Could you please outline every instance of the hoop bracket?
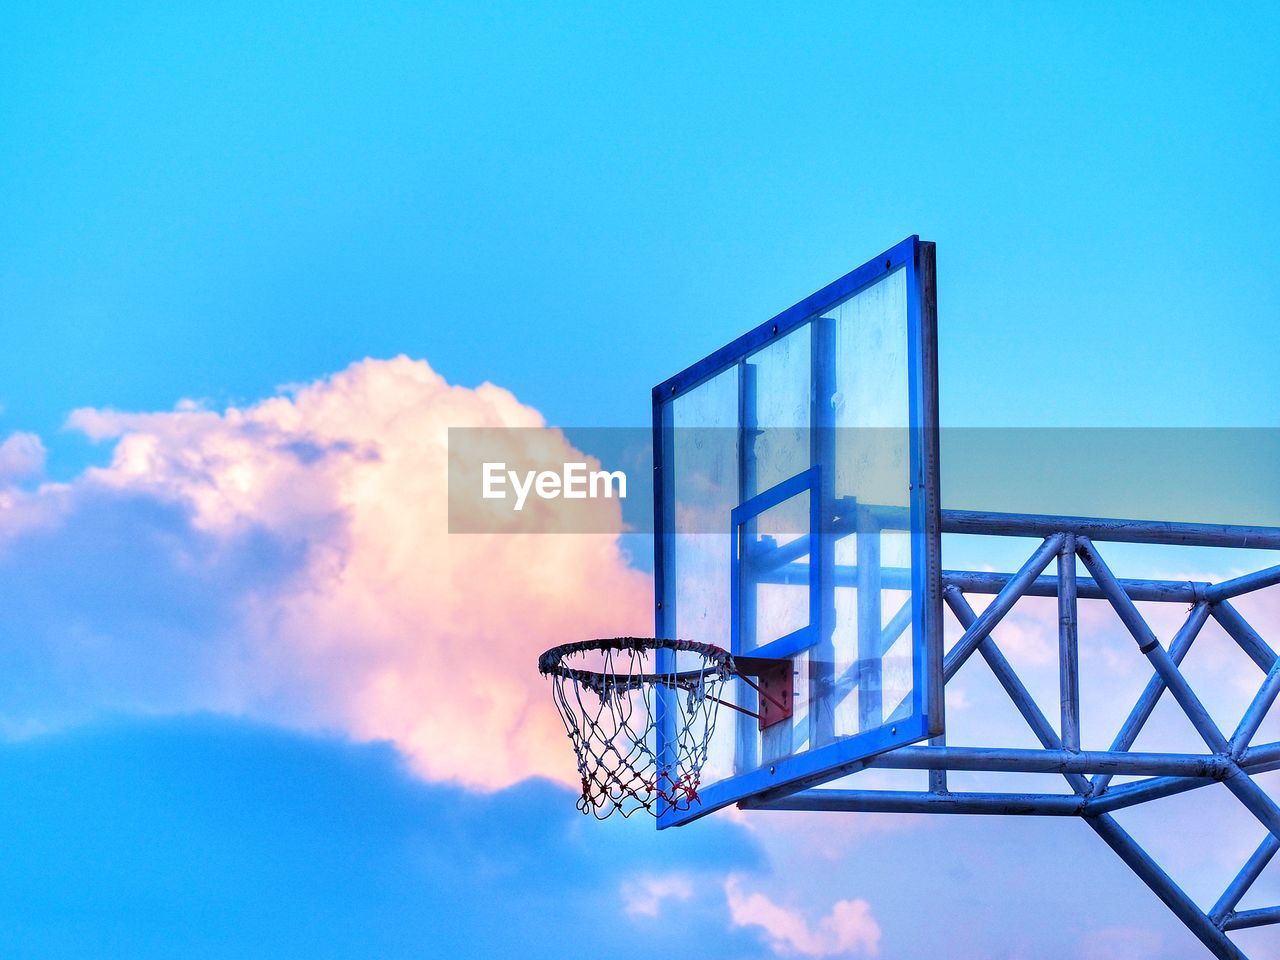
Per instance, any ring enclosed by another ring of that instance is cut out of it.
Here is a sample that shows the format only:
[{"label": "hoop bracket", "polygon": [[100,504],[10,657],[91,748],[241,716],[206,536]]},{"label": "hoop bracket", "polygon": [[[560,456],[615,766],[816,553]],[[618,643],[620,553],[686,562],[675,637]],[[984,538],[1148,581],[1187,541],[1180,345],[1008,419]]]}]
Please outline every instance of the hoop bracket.
[{"label": "hoop bracket", "polygon": [[[734,657],[734,664],[737,675],[757,691],[759,698],[758,729],[762,731],[793,717],[795,693],[795,671],[791,660],[744,657]],[[756,677],[756,681],[751,681],[750,676]]]}]

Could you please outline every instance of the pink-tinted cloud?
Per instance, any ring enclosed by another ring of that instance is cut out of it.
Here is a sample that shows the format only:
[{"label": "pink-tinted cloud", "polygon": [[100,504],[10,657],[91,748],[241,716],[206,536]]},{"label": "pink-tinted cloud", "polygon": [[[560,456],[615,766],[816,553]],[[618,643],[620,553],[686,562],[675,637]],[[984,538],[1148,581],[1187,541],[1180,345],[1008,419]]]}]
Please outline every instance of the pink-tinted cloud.
[{"label": "pink-tinted cloud", "polygon": [[634,918],[644,917],[655,918],[661,913],[664,903],[669,900],[688,901],[694,896],[694,883],[688,875],[681,873],[645,875],[628,880],[623,885],[621,891],[625,913]]},{"label": "pink-tinted cloud", "polygon": [[[393,741],[423,777],[494,789],[536,774],[574,783],[572,755],[534,661],[540,650],[569,639],[647,630],[649,577],[629,567],[614,535],[449,535],[447,529],[447,431],[450,426],[542,426],[541,414],[490,383],[471,389],[448,384],[424,362],[402,358],[357,363],[340,373],[247,407],[213,411],[187,403],[170,412],[136,414],[90,409],[75,411],[69,423],[95,440],[114,442],[112,462],[65,485],[48,485],[0,504],[0,551],[36,525],[56,536],[87,510],[106,511],[152,506],[183,518],[147,548],[161,551],[166,575],[205,570],[233,544],[264,539],[290,560],[256,576],[254,551],[186,589],[212,592],[230,613],[218,624],[190,617],[190,653],[148,684],[130,680],[127,697],[84,680],[107,709],[228,711],[301,728],[341,732],[356,739]],[[64,651],[67,675],[113,659],[124,669],[155,654],[89,617],[92,642]],[[548,457],[583,460],[556,431],[539,432]],[[617,501],[600,500],[577,507],[605,511],[605,526],[622,527]],[[111,569],[76,572],[110,581]]]},{"label": "pink-tinted cloud", "polygon": [[725,892],[732,922],[737,927],[757,928],[772,951],[779,956],[829,957],[878,955],[881,930],[866,900],[858,899],[836,901],[827,914],[812,925],[800,911],[777,904],[761,892],[744,892],[740,877],[732,874],[725,882]]},{"label": "pink-tinted cloud", "polygon": [[42,442],[35,434],[24,432],[14,432],[0,442],[0,485],[34,476],[42,472],[45,464],[46,452]]}]

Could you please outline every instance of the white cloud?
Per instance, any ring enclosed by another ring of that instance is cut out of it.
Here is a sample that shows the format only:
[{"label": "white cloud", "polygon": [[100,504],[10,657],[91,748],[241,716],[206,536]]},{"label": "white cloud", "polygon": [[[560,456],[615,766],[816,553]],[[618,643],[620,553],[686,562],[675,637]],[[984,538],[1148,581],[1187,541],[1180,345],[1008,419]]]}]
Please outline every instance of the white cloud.
[{"label": "white cloud", "polygon": [[42,472],[45,464],[46,452],[42,442],[37,435],[26,432],[14,432],[0,443],[0,483],[28,478]]},{"label": "white cloud", "polygon": [[[3,724],[15,729],[49,712],[39,698],[57,695],[74,709],[143,712],[216,709],[286,725],[396,743],[421,776],[495,789],[538,774],[576,785],[572,753],[535,662],[542,649],[576,638],[648,631],[650,578],[629,566],[615,535],[449,535],[446,506],[449,426],[542,426],[542,415],[491,383],[472,389],[450,385],[423,361],[364,361],[328,378],[246,407],[214,412],[189,403],[159,414],[79,409],[69,423],[92,438],[115,442],[112,462],[63,485],[49,485],[0,500],[0,559],[30,558],[22,620],[9,622],[14,643],[46,638],[20,698],[5,697]],[[604,511],[598,529],[622,528],[617,501],[598,500],[582,507]],[[553,455],[582,460],[558,431],[538,434]],[[9,440],[1,450],[38,450],[38,442]]]},{"label": "white cloud", "polygon": [[831,957],[844,956],[878,956],[881,930],[867,901],[860,899],[836,901],[828,913],[812,926],[799,911],[779,905],[760,892],[745,893],[738,876],[732,875],[725,881],[725,892],[733,926],[758,928],[768,946],[779,956]]},{"label": "white cloud", "polygon": [[634,878],[624,882],[621,892],[625,912],[630,916],[654,918],[660,914],[664,902],[668,900],[689,901],[694,893],[693,883],[686,874],[672,874],[650,875]]}]

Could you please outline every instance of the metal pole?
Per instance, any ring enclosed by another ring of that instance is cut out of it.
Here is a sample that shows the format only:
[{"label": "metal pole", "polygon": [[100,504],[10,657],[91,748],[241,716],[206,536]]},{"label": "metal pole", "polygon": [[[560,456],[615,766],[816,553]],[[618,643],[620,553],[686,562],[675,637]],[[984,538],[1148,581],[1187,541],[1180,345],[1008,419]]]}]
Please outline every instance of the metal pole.
[{"label": "metal pole", "polygon": [[1280,923],[1280,906],[1243,911],[1232,914],[1223,924],[1223,930],[1233,930]]},{"label": "metal pole", "polygon": [[1241,767],[1251,774],[1269,772],[1276,769],[1280,769],[1280,741],[1252,747],[1246,750],[1238,762]]},{"label": "metal pole", "polygon": [[859,730],[867,730],[879,726],[884,718],[882,699],[882,625],[880,564],[881,550],[881,531],[872,511],[858,510],[855,539],[857,555],[856,622],[857,631],[858,689]]},{"label": "metal pole", "polygon": [[1207,591],[1206,597],[1213,603],[1280,583],[1280,564],[1263,570],[1245,575],[1213,585]]},{"label": "metal pole", "polygon": [[1086,812],[1092,814],[1109,813],[1146,802],[1191,791],[1220,781],[1221,775],[1213,779],[1178,775],[1154,777],[1113,787],[1091,797]]},{"label": "metal pole", "polygon": [[[757,367],[743,360],[738,363],[738,402],[737,463],[738,503],[744,503],[759,492],[756,445],[760,435],[757,405]],[[746,545],[755,543],[758,519],[754,516],[732,532],[734,542],[730,547],[741,559],[731,591],[730,617],[734,619],[740,648],[731,653],[746,653],[757,645],[756,620],[758,594],[755,585],[758,574],[753,565],[748,563]],[[753,722],[749,714],[739,713],[733,717],[735,728],[734,770],[739,774],[759,766],[762,739],[757,722]],[[730,684],[735,702],[752,709],[758,715],[763,711],[758,693],[739,681]],[[806,538],[798,538],[793,546],[803,546]]]},{"label": "metal pole", "polygon": [[943,510],[942,515],[942,532],[1001,536],[1044,537],[1063,530],[1103,542],[1120,542],[1261,549],[1280,549],[1280,527],[1264,527],[1116,519],[953,510]]},{"label": "metal pole", "polygon": [[1268,672],[1277,660],[1277,654],[1247,622],[1229,602],[1221,600],[1213,606],[1213,616],[1219,623],[1263,672]]},{"label": "metal pole", "polygon": [[[805,555],[807,545],[802,541],[794,541],[772,549],[762,549],[754,559],[760,584],[802,585],[808,582],[808,565],[797,561]],[[1204,598],[1211,584],[1203,581],[1176,581],[1152,579],[1116,578],[1130,598],[1138,602],[1148,601],[1192,604]],[[944,570],[941,575],[942,585],[954,585],[967,594],[998,594],[1015,575],[1003,572]],[[882,587],[888,590],[908,590],[912,585],[911,571],[906,568],[881,567]],[[1023,596],[1056,597],[1058,593],[1058,577],[1046,574],[1033,580],[1023,592]],[[833,576],[835,586],[851,588],[857,586],[858,570],[856,564],[842,564],[834,567]],[[1081,599],[1105,599],[1105,594],[1092,578],[1077,577],[1077,596]],[[840,528],[846,536],[853,524],[841,522]]]},{"label": "metal pole", "polygon": [[[1057,734],[1013,669],[988,634],[979,644],[979,651],[1006,692],[1042,744],[1049,750],[1062,750],[1063,744]],[[944,592],[944,598],[956,617],[968,631],[979,619],[958,589],[949,586]],[[1077,773],[1070,773],[1066,778],[1074,790],[1081,795],[1087,795],[1091,788],[1087,779]]]},{"label": "metal pole", "polygon": [[1075,547],[1075,535],[1067,535],[1057,557],[1059,590],[1058,595],[1060,695],[1060,734],[1063,748],[1077,752],[1080,748],[1079,682]]},{"label": "metal pole", "polygon": [[1086,822],[1178,917],[1218,960],[1248,960],[1245,956],[1148,855],[1115,821],[1109,814],[1085,818]]},{"label": "metal pole", "polygon": [[1256,784],[1249,775],[1237,768],[1223,780],[1224,784],[1251,813],[1276,837],[1280,837],[1280,808],[1261,787]]},{"label": "metal pole", "polygon": [[[1130,598],[1136,601],[1171,602],[1191,604],[1201,599],[1211,584],[1206,582],[1141,579],[1119,579],[1120,583]],[[946,570],[943,574],[943,584],[954,585],[969,594],[997,594],[1011,578],[1011,574],[998,572]],[[1054,576],[1042,576],[1035,579],[1024,592],[1024,596],[1055,597],[1059,594],[1058,578]],[[1095,581],[1086,577],[1077,577],[1077,597],[1083,599],[1105,599],[1105,594]],[[897,571],[885,571],[887,575]]]},{"label": "metal pole", "polygon": [[[1153,711],[1167,686],[1158,671],[1150,680],[1122,726],[1111,747],[1112,751],[1128,751]],[[1174,663],[1180,665],[1209,616],[1210,606],[1202,601],[1192,609],[1187,619],[1176,635],[1170,647],[1169,654]],[[1093,778],[1094,792],[1098,793],[1106,789],[1111,779],[1111,774],[1099,774]]]},{"label": "metal pole", "polygon": [[1240,900],[1253,884],[1280,848],[1280,839],[1269,833],[1224,892],[1210,912],[1211,919],[1221,925],[1224,919],[1234,911]]},{"label": "metal pole", "polygon": [[885,656],[893,645],[901,636],[906,629],[911,624],[913,612],[913,600],[908,599],[884,628],[881,635],[880,644],[880,657]]},{"label": "metal pole", "polygon": [[1227,741],[1179,670],[1119,584],[1088,538],[1082,537],[1078,539],[1077,552],[1108,596],[1109,601],[1119,617],[1139,645],[1139,649],[1149,658],[1192,724],[1215,752],[1226,753],[1228,748]]},{"label": "metal pole", "polygon": [[[1149,753],[1145,752],[1117,753],[1094,751],[1071,752],[1059,749],[1035,749],[949,746],[945,747],[915,746],[895,749],[866,760],[865,766],[887,769],[946,769],[960,771],[1042,773],[1086,773],[1105,771],[1115,775],[1197,778],[1222,780],[1237,768],[1227,757],[1212,754]],[[1116,791],[1136,785],[1125,785]]]},{"label": "metal pole", "polygon": [[810,742],[812,746],[822,746],[834,740],[836,702],[824,699],[823,691],[834,691],[835,655],[834,637],[837,623],[834,577],[837,535],[834,529],[834,510],[836,488],[837,442],[836,417],[833,401],[836,393],[835,370],[837,347],[835,318],[821,315],[812,321],[810,333],[811,398],[810,403],[810,465],[819,467],[817,487],[809,494],[820,498],[815,506],[816,528],[810,532],[813,538],[810,576],[818,581],[810,585],[821,601],[811,609],[812,626],[817,642],[809,654]]},{"label": "metal pole", "polygon": [[907,791],[849,791],[833,789],[816,789],[761,803],[748,802],[743,805],[750,809],[840,812],[930,813],[1047,816],[1074,816],[1081,813],[1085,802],[1082,797],[1064,794],[966,793],[939,794]]},{"label": "metal pole", "polygon": [[1248,746],[1280,692],[1280,660],[1278,660],[1264,681],[1244,715],[1230,741],[1230,752],[1232,756],[1238,758]]},{"label": "metal pole", "polygon": [[1066,535],[1056,532],[1046,539],[992,601],[945,658],[943,674],[944,682],[950,680],[987,635],[1023,594],[1026,588],[1045,568],[1061,547]]}]

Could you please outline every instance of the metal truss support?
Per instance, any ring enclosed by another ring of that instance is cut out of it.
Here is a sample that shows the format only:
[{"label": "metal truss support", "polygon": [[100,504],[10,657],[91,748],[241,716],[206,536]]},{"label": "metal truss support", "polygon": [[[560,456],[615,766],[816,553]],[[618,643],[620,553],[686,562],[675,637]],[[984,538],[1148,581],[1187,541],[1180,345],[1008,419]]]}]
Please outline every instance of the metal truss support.
[{"label": "metal truss support", "polygon": [[[1121,579],[1112,574],[1095,541],[1280,550],[1280,529],[1046,516],[943,511],[942,530],[952,534],[1042,538],[1041,542],[1016,574],[943,570],[941,590],[945,603],[965,631],[944,659],[943,681],[948,683],[975,653],[984,660],[1043,748],[1019,749],[950,745],[942,735],[923,745],[898,748],[864,761],[857,767],[928,770],[929,789],[918,791],[812,788],[743,802],[755,809],[1061,816],[1080,816],[1219,960],[1248,960],[1227,932],[1280,923],[1280,906],[1241,910],[1236,908],[1267,865],[1280,853],[1280,807],[1253,777],[1280,768],[1280,743],[1251,744],[1280,694],[1280,657],[1229,601],[1243,595],[1280,584],[1280,564],[1219,583]],[[1207,914],[1112,817],[1113,812],[1216,783],[1222,784],[1268,833]],[[1106,751],[1081,750],[1079,676],[1078,599],[1105,599],[1152,668],[1152,675]],[[998,646],[994,631],[1017,602],[1026,596],[1057,597],[1059,697],[1055,725],[1037,703]],[[1259,669],[1259,687],[1234,730],[1224,734],[1180,669],[1182,663],[1209,619],[1215,620]],[[1208,748],[1203,753],[1154,753],[1131,749],[1166,691]],[[1061,793],[951,792],[946,779],[951,771],[1059,774],[1065,779]],[[1136,605],[1140,601],[1188,604],[1188,614],[1167,646],[1162,644]],[[995,595],[979,614],[968,604],[968,593]],[[903,571],[885,570],[881,580],[887,588],[904,579]],[[856,581],[856,569],[836,569],[837,581]],[[1113,786],[1114,776],[1139,778]],[[1077,560],[1090,576],[1077,578]],[[1056,561],[1056,576],[1044,573]]]}]

